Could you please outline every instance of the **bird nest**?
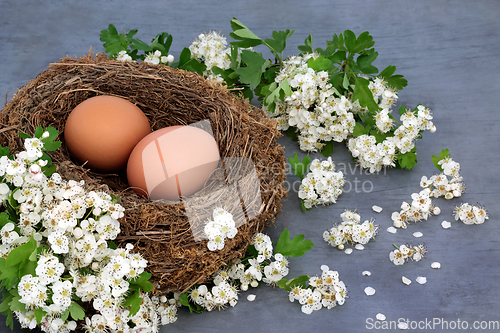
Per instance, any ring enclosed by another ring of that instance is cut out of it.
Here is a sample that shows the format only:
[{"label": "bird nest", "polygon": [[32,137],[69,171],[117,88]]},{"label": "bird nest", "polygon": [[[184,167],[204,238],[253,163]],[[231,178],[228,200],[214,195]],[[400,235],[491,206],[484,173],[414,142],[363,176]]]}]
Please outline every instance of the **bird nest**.
[{"label": "bird nest", "polygon": [[[281,200],[286,194],[284,149],[276,142],[279,135],[274,122],[266,117],[264,113],[238,97],[221,84],[210,82],[197,74],[160,65],[132,62],[121,62],[109,59],[103,54],[89,54],[80,58],[64,58],[50,66],[18,91],[0,113],[0,145],[9,147],[12,154],[23,150],[23,143],[17,134],[19,130],[32,136],[38,126],[52,126],[59,130],[58,140],[62,141],[61,149],[49,153],[59,172],[65,179],[84,180],[89,190],[103,190],[121,197],[120,203],[125,209],[125,216],[120,220],[121,232],[115,241],[119,247],[129,243],[148,260],[148,267],[156,292],[184,292],[193,285],[209,281],[212,274],[244,256],[247,247],[256,233],[260,232],[271,223],[281,209]],[[70,154],[64,143],[64,127],[68,114],[81,102],[96,95],[110,95],[124,98],[136,105],[146,114],[153,130],[175,125],[188,125],[205,121],[212,125],[210,130],[218,144],[221,160],[237,157],[252,163],[236,163],[229,168],[218,168],[207,181],[203,189],[187,200],[165,204],[151,201],[136,194],[128,185],[125,171],[112,174],[98,173],[81,166]],[[227,239],[222,250],[212,252],[207,249],[207,241],[200,238],[204,218],[212,213],[214,205],[226,207],[239,225],[237,235],[232,239]]]}]

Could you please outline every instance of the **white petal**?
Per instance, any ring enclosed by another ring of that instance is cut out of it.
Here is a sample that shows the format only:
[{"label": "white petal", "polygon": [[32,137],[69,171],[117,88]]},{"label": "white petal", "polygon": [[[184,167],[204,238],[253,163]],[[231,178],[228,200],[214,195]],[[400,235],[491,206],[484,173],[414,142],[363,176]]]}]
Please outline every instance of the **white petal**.
[{"label": "white petal", "polygon": [[423,236],[423,233],[421,232],[417,232],[413,233],[413,235],[415,238],[419,238]]},{"label": "white petal", "polygon": [[249,294],[247,297],[247,300],[250,301],[254,301],[256,297],[257,296],[253,294]]},{"label": "white petal", "polygon": [[329,267],[326,265],[321,265],[321,267],[320,267],[322,271],[329,271]]},{"label": "white petal", "polygon": [[380,321],[384,321],[386,320],[386,316],[384,314],[380,313],[379,312],[376,316],[376,319]]},{"label": "white petal", "polygon": [[420,284],[425,284],[427,282],[427,278],[425,277],[420,276],[416,278],[416,282]]},{"label": "white petal", "polygon": [[399,322],[397,326],[398,326],[399,329],[404,330],[408,329],[408,324],[406,322],[402,321],[400,322]]},{"label": "white petal", "polygon": [[382,207],[375,205],[373,205],[372,208],[375,212],[380,213],[383,209]]},{"label": "white petal", "polygon": [[447,229],[451,227],[451,223],[447,221],[443,221],[441,224],[443,228]]},{"label": "white petal", "polygon": [[402,282],[407,285],[410,285],[411,284],[411,280],[407,278],[404,276],[402,276]]},{"label": "white petal", "polygon": [[442,265],[438,262],[435,262],[431,263],[431,268],[435,269],[439,269],[441,266]]},{"label": "white petal", "polygon": [[364,290],[364,291],[367,296],[371,296],[375,294],[375,292],[376,292],[374,288],[370,287],[366,287]]},{"label": "white petal", "polygon": [[438,207],[434,207],[433,212],[434,215],[439,215],[441,213],[441,209]]},{"label": "white petal", "polygon": [[356,250],[360,250],[360,251],[364,249],[364,246],[361,244],[356,244],[355,247]]},{"label": "white petal", "polygon": [[392,227],[387,228],[387,230],[389,233],[393,233],[393,234],[397,232],[397,229],[395,227],[391,226]]},{"label": "white petal", "polygon": [[353,249],[351,248],[349,248],[344,251],[346,254],[351,254],[353,251]]},{"label": "white petal", "polygon": [[371,272],[369,271],[363,271],[362,274],[364,276],[370,276],[371,274]]}]

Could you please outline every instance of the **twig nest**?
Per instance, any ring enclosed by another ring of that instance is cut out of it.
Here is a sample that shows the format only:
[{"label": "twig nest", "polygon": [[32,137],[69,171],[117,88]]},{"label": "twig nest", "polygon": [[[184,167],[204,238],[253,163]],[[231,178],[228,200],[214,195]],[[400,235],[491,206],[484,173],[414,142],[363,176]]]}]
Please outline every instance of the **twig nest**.
[{"label": "twig nest", "polygon": [[[118,247],[130,242],[148,261],[148,270],[151,274],[157,292],[183,292],[193,285],[208,281],[212,274],[242,256],[255,234],[262,231],[276,216],[281,208],[281,199],[286,195],[284,150],[276,141],[280,135],[275,122],[267,118],[261,110],[240,99],[223,86],[206,80],[198,74],[147,63],[121,62],[109,59],[103,54],[90,54],[80,58],[63,58],[20,89],[4,108],[1,115],[0,144],[9,147],[12,154],[23,150],[22,142],[17,133],[21,131],[33,136],[35,128],[52,126],[59,130],[62,147],[50,155],[60,174],[67,179],[84,180],[89,188],[103,190],[121,197],[120,204],[125,207],[125,216],[121,221],[121,232],[116,240]],[[136,194],[130,187],[124,170],[111,174],[98,173],[81,166],[70,154],[64,142],[64,125],[69,114],[81,101],[101,95],[122,97],[139,107],[146,115],[153,131],[170,126],[200,123],[208,124],[219,149],[221,160],[239,158],[250,163],[237,163],[231,168],[218,168],[209,178],[202,189],[185,201],[166,203],[153,202]],[[222,250],[212,252],[207,249],[207,241],[202,236],[204,224],[216,206],[225,207],[238,223],[238,234],[232,239],[228,240]]]}]

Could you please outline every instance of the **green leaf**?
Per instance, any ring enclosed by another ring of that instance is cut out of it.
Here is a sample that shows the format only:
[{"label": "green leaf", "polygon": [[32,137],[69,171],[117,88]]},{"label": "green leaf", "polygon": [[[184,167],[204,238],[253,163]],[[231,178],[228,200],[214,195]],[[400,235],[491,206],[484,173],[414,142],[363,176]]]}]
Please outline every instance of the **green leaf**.
[{"label": "green leaf", "polygon": [[304,41],[304,45],[302,45],[298,46],[298,48],[301,52],[306,53],[313,53],[313,49],[312,44],[313,40],[313,36],[311,33]]},{"label": "green leaf", "polygon": [[8,266],[12,266],[17,264],[29,258],[33,251],[35,251],[37,246],[37,242],[34,240],[33,236],[31,236],[28,242],[12,250],[6,259],[6,265]]},{"label": "green leaf", "polygon": [[231,27],[234,31],[228,35],[233,38],[241,41],[238,42],[232,42],[229,44],[242,48],[246,48],[253,47],[258,45],[263,44],[263,41],[238,20],[234,17],[231,21]]},{"label": "green leaf", "polygon": [[0,303],[0,312],[5,314],[6,311],[10,312],[10,308],[9,304],[12,300],[14,295],[11,294],[10,291],[4,290],[2,293],[2,303]]},{"label": "green leaf", "polygon": [[6,325],[12,330],[14,329],[13,318],[13,312],[10,312],[10,310],[7,314],[3,314],[6,315]]},{"label": "green leaf", "polygon": [[69,311],[71,316],[75,321],[82,320],[85,318],[85,311],[82,306],[74,301],[72,301],[70,306],[68,308]]},{"label": "green leaf", "polygon": [[387,84],[399,90],[402,90],[408,83],[406,79],[404,79],[403,75],[393,75],[393,76],[386,78],[385,77],[385,81],[387,82]]},{"label": "green leaf", "polygon": [[189,302],[188,295],[187,293],[184,293],[180,295],[180,300],[181,304],[189,308],[190,313],[201,313],[203,312],[203,308],[200,305]]},{"label": "green leaf", "polygon": [[27,139],[32,137],[31,136],[23,132],[18,132],[18,136],[23,139]]},{"label": "green leaf", "polygon": [[378,72],[378,69],[372,65],[370,64],[377,58],[378,54],[378,53],[373,51],[365,55],[360,55],[357,59],[356,61],[359,68],[364,74],[373,74]]},{"label": "green leaf", "polygon": [[12,221],[10,219],[8,214],[4,212],[1,212],[0,215],[0,229],[4,227],[7,223],[12,223]]},{"label": "green leaf", "polygon": [[330,142],[327,142],[321,151],[321,152],[324,157],[328,157],[331,156],[334,150],[334,145],[332,141],[328,141]]},{"label": "green leaf", "polygon": [[349,89],[349,82],[348,73],[343,73],[343,78],[342,87],[347,90]]},{"label": "green leaf", "polygon": [[356,40],[356,46],[350,51],[352,52],[359,53],[366,49],[372,48],[375,43],[372,36],[371,35],[370,36],[368,31],[365,31],[358,36]]},{"label": "green leaf", "polygon": [[408,83],[406,79],[404,79],[403,75],[392,75],[394,74],[396,70],[396,66],[391,65],[387,67],[377,76],[383,78],[383,80],[387,82],[387,84],[399,90],[403,89],[407,84]]},{"label": "green leaf", "polygon": [[133,50],[140,50],[145,52],[149,52],[153,50],[153,47],[146,43],[138,39],[132,39],[130,47]]},{"label": "green leaf", "polygon": [[445,150],[441,150],[439,154],[439,158],[441,159],[445,159],[450,157],[449,150],[450,149],[443,149]]},{"label": "green leaf", "polygon": [[355,51],[356,47],[356,37],[354,33],[350,30],[345,30],[343,34],[345,39],[344,43],[347,50],[347,51],[352,52],[357,52]]},{"label": "green leaf", "polygon": [[[274,82],[269,86],[269,90],[273,90],[272,91],[264,100],[264,105],[267,105],[270,112],[274,112],[275,102],[278,100],[284,101],[285,96],[290,96],[292,92],[292,91],[287,79],[286,79],[281,82],[279,86],[278,87],[276,82]],[[271,108],[272,105],[272,110]]]},{"label": "green leaf", "polygon": [[139,275],[135,280],[130,281],[131,285],[136,285],[140,287],[144,292],[149,292],[153,290],[154,286],[149,280],[152,276],[149,272],[145,271]]},{"label": "green leaf", "polygon": [[105,43],[103,44],[106,53],[110,54],[110,56],[115,56],[121,51],[127,49],[130,42],[130,37],[128,36],[133,36],[138,30],[132,30],[126,35],[122,34],[118,34],[116,27],[110,23],[107,30],[102,30],[100,34],[100,40]]},{"label": "green leaf", "polygon": [[298,141],[298,137],[297,132],[295,128],[290,127],[286,132],[285,131],[286,136],[290,137],[293,141]]},{"label": "green leaf", "polygon": [[293,157],[287,159],[291,163],[292,172],[302,180],[305,174],[310,163],[310,159],[309,155],[307,155],[303,158],[302,163],[298,157],[297,153],[294,153]]},{"label": "green leaf", "polygon": [[433,154],[431,158],[435,167],[441,172],[443,172],[443,169],[441,165],[437,163],[440,161],[440,160],[448,158],[450,156],[449,151],[449,149],[445,149],[440,151],[439,156],[434,155]]},{"label": "green leaf", "polygon": [[292,290],[293,288],[298,286],[303,289],[307,288],[307,282],[311,278],[307,275],[303,275],[296,278],[288,280],[286,279],[282,279],[278,281],[277,286],[283,289],[288,292]]},{"label": "green leaf", "polygon": [[373,95],[371,91],[368,87],[369,83],[369,80],[355,76],[355,85],[353,94],[352,101],[359,100],[359,102],[362,107],[367,107],[371,111],[376,111],[380,108],[375,101]]},{"label": "green leaf", "polygon": [[46,151],[54,151],[60,148],[62,142],[58,141],[54,141],[52,142],[44,143],[43,149]]},{"label": "green leaf", "polygon": [[263,72],[265,71],[266,67],[272,63],[268,60],[265,60],[260,53],[255,52],[247,50],[243,50],[241,54],[241,60],[248,66],[239,68],[234,71],[240,75],[240,80],[242,83],[249,84],[250,88],[255,88],[260,84]]},{"label": "green leaf", "polygon": [[126,298],[124,303],[123,304],[124,307],[129,306],[131,307],[129,316],[131,317],[135,315],[140,310],[140,306],[142,302],[142,298],[140,296],[140,291],[137,290]]},{"label": "green leaf", "polygon": [[[33,312],[35,312],[35,316],[36,318],[37,324],[40,324],[43,317],[48,313],[43,310],[44,309],[38,308]],[[63,320],[65,320],[64,318]],[[62,316],[61,317],[62,319]]]},{"label": "green leaf", "polygon": [[400,106],[398,112],[399,110],[399,114],[400,116],[406,113],[407,111],[408,113],[408,108],[407,110],[404,106]]},{"label": "green leaf", "polygon": [[389,65],[377,76],[383,78],[387,77],[390,77],[396,70],[396,66],[390,65]]},{"label": "green leaf", "polygon": [[281,54],[284,50],[286,47],[286,40],[293,35],[294,31],[294,30],[291,31],[287,29],[286,31],[273,31],[272,36],[275,39],[266,38],[264,41],[266,45],[270,48],[273,53],[277,54]]},{"label": "green leaf", "polygon": [[413,152],[415,149],[410,152],[404,153],[406,154],[401,154],[397,156],[398,163],[401,168],[404,168],[410,170],[414,167],[417,162],[417,155]]},{"label": "green leaf", "polygon": [[376,129],[372,129],[369,134],[375,137],[376,141],[376,143],[382,143],[387,137],[391,136],[391,132],[385,133],[381,133]]},{"label": "green leaf", "polygon": [[9,147],[1,147],[0,145],[0,157],[5,156],[9,156],[9,151],[10,153]]},{"label": "green leaf", "polygon": [[206,65],[193,58],[191,58],[191,54],[190,50],[186,46],[182,51],[179,57],[179,62],[177,66],[177,68],[192,72],[195,72],[201,75],[203,75],[203,73],[206,69]]},{"label": "green leaf", "polygon": [[301,207],[303,212],[304,212],[305,214],[306,210],[311,210],[311,209],[306,207],[305,204],[304,199],[301,199]]},{"label": "green leaf", "polygon": [[[20,265],[19,270],[19,279],[20,279],[25,275],[31,274],[33,276],[37,275],[35,270],[37,266],[37,262],[29,259],[25,259]],[[32,252],[35,254],[35,259],[36,257],[36,250]]]},{"label": "green leaf", "polygon": [[298,257],[302,256],[314,246],[313,242],[310,240],[304,240],[305,235],[301,234],[296,236],[290,240],[290,234],[288,229],[284,229],[279,238],[275,248],[275,253],[280,253],[286,257]]},{"label": "green leaf", "polygon": [[64,322],[65,321],[68,319],[69,315],[69,311],[68,309],[61,314],[61,318]]},{"label": "green leaf", "polygon": [[346,56],[347,56],[346,51],[340,51],[340,50],[334,53],[330,56],[327,58],[333,63],[341,63],[347,59]]},{"label": "green leaf", "polygon": [[10,310],[13,311],[24,311],[26,310],[26,306],[25,304],[20,302],[21,296],[17,295],[14,295],[12,299],[9,303]]},{"label": "green leaf", "polygon": [[369,134],[370,127],[365,128],[361,123],[357,122],[356,123],[353,132],[353,136],[356,137],[358,137],[365,134]]},{"label": "green leaf", "polygon": [[311,68],[316,71],[325,71],[329,70],[332,66],[332,62],[329,59],[322,56],[318,56],[315,60],[312,56],[307,63],[309,68]]}]

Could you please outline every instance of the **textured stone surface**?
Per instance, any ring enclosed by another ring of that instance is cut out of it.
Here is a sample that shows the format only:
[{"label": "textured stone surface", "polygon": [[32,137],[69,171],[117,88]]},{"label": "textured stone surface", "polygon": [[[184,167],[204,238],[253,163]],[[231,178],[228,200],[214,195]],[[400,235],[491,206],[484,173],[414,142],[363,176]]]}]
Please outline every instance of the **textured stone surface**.
[{"label": "textured stone surface", "polygon": [[[366,330],[368,317],[374,322],[377,313],[383,312],[389,321],[404,318],[416,321],[435,318],[456,321],[497,320],[500,306],[500,290],[496,287],[500,274],[498,200],[500,185],[497,168],[499,160],[500,90],[499,78],[500,30],[498,1],[362,1],[358,0],[342,1],[219,1],[215,3],[190,1],[48,1],[2,0],[0,4],[0,97],[10,99],[15,90],[63,56],[82,56],[92,47],[94,52],[103,51],[98,33],[112,22],[119,31],[139,29],[138,38],[147,41],[165,30],[175,37],[171,52],[175,56],[200,33],[211,29],[229,35],[231,17],[236,17],[262,38],[270,36],[273,30],[296,29],[288,44],[286,55],[299,54],[297,48],[309,34],[314,34],[314,47],[321,47],[334,34],[349,29],[358,34],[367,30],[373,35],[379,56],[374,65],[381,69],[388,65],[397,65],[397,71],[408,79],[409,85],[400,92],[398,104],[413,108],[420,102],[433,110],[437,133],[426,132],[423,139],[418,141],[418,163],[414,170],[388,170],[378,175],[370,175],[355,169],[344,145],[336,145],[333,158],[350,183],[335,205],[314,209],[303,215],[296,193],[290,192],[282,213],[268,232],[275,242],[284,227],[293,235],[303,233],[316,244],[304,257],[291,259],[289,277],[320,274],[322,263],[337,271],[347,286],[350,297],[344,305],[330,310],[324,309],[309,316],[303,315],[297,302],[290,303],[284,291],[263,286],[251,292],[258,296],[255,302],[245,302],[246,293],[242,293],[240,302],[235,308],[197,315],[182,309],[176,323],[163,327],[162,332],[254,332],[265,331],[272,332],[335,331],[360,332]],[[426,243],[429,253],[424,261],[395,266],[388,259],[393,244],[416,243],[412,235],[418,229],[412,225],[393,234],[384,231],[391,225],[390,215],[419,188],[420,177],[436,173],[430,157],[449,147],[451,155],[460,163],[467,189],[462,198],[449,201],[441,199],[435,201],[447,217],[461,201],[484,204],[492,216],[482,225],[454,224],[450,230],[439,226],[444,217],[433,217],[417,227],[425,235],[417,241]],[[366,245],[365,250],[348,256],[322,241],[322,233],[338,220],[343,208],[358,209],[363,219],[374,217],[382,229],[376,241]],[[406,286],[400,282],[402,274],[413,280],[419,276],[427,276],[429,284]],[[288,158],[296,152],[303,157],[296,143],[281,137]],[[370,269],[369,285],[377,290],[376,296],[366,297],[363,291],[368,282],[360,272]],[[429,265],[438,260],[444,267],[434,271]],[[385,207],[381,214],[373,214],[372,205]],[[299,179],[290,174],[288,180],[292,186]],[[3,324],[5,318],[1,316],[1,332],[8,330]]]}]

